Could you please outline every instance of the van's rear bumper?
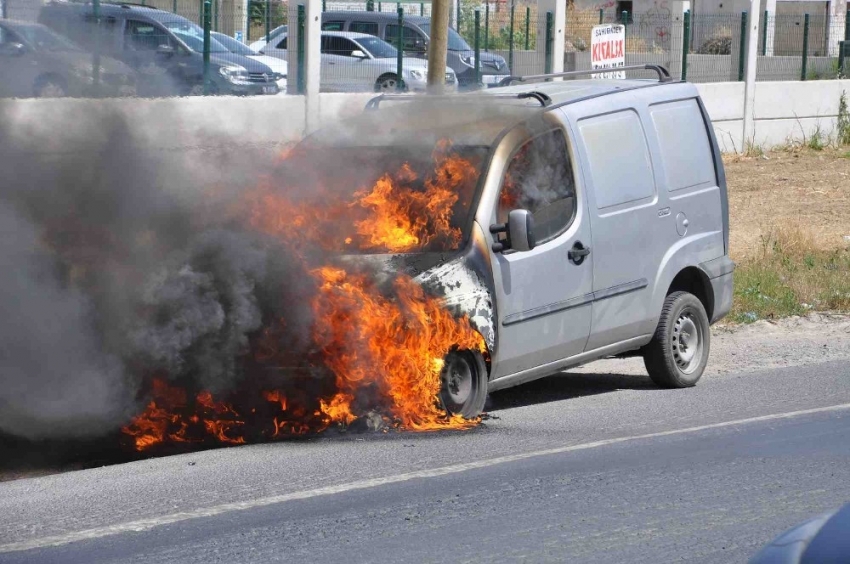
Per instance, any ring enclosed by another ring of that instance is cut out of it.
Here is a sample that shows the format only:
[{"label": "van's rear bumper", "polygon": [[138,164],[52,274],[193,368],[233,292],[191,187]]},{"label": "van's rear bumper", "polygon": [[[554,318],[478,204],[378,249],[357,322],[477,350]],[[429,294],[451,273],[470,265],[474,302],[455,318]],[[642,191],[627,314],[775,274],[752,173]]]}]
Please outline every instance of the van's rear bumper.
[{"label": "van's rear bumper", "polygon": [[733,273],[735,268],[735,264],[727,255],[716,259],[702,263],[699,266],[708,277],[710,282],[713,294],[713,309],[710,323],[714,323],[727,315],[731,309],[733,298]]}]

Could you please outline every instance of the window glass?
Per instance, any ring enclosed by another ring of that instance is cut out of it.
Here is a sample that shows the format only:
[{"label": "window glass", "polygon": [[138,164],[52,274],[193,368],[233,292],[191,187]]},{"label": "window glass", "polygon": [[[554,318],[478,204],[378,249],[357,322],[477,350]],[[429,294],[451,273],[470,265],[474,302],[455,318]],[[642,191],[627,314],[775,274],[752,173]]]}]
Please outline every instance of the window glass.
[{"label": "window glass", "polygon": [[349,31],[353,32],[362,33],[378,36],[378,24],[374,22],[352,22],[350,26]]},{"label": "window glass", "polygon": [[351,57],[352,51],[361,49],[347,38],[332,36],[322,36],[322,52],[327,54]]},{"label": "window glass", "polygon": [[[402,33],[403,51],[423,51],[425,47],[425,40],[423,36],[411,28],[403,27]],[[399,26],[396,24],[389,24],[385,26],[384,40],[398,49],[398,36]]]},{"label": "window glass", "polygon": [[150,23],[128,20],[125,35],[126,43],[129,48],[140,51],[156,51],[160,45],[169,45],[173,46],[167,33],[162,29]]},{"label": "window glass", "polygon": [[644,199],[654,195],[655,189],[650,157],[645,135],[638,114],[632,110],[626,110],[607,115],[590,118],[579,122],[580,134],[587,152],[597,208],[602,209]]},{"label": "window glass", "polygon": [[534,232],[537,242],[541,243],[551,239],[563,232],[571,224],[576,213],[576,192],[574,177],[564,134],[558,129],[538,136],[524,144],[514,155],[509,165],[504,179],[499,201],[498,216],[499,223],[506,223],[509,211],[516,209],[525,209],[532,213],[534,220]]},{"label": "window glass", "polygon": [[329,21],[327,22],[323,22],[320,29],[327,31],[344,31],[344,22],[340,21]]},{"label": "window glass", "polygon": [[396,49],[384,41],[376,37],[369,38],[358,38],[357,42],[374,57],[379,58],[396,58],[398,53]]},{"label": "window glass", "polygon": [[691,187],[716,185],[713,157],[704,119],[696,100],[690,99],[656,105],[649,108],[654,128],[657,134],[668,191],[674,191]]},{"label": "window glass", "polygon": [[275,48],[278,49],[286,50],[287,48],[287,37],[284,37],[276,46]]}]

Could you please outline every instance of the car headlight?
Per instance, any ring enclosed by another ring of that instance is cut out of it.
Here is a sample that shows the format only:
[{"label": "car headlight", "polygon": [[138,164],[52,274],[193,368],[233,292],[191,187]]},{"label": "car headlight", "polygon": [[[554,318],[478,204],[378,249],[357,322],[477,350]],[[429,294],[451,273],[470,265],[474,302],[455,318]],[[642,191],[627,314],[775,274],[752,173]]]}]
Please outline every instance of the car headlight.
[{"label": "car headlight", "polygon": [[243,67],[235,65],[221,67],[218,72],[229,82],[233,84],[250,84],[249,80],[250,76],[247,70]]},{"label": "car headlight", "polygon": [[473,67],[475,66],[475,56],[473,55],[461,55],[460,58],[462,62],[468,66]]}]

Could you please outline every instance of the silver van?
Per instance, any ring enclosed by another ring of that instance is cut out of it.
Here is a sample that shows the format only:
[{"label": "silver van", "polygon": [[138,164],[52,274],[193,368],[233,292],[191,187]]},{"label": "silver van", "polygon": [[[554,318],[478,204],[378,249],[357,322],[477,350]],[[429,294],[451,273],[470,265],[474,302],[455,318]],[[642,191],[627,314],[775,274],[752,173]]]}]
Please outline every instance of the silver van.
[{"label": "silver van", "polygon": [[[322,13],[322,30],[327,31],[345,31],[370,34],[383,39],[397,48],[404,51],[405,56],[427,58],[428,43],[430,36],[430,18],[418,16],[405,16],[402,32],[402,46],[398,46],[398,16],[393,13],[362,11],[331,11]],[[475,51],[454,29],[449,28],[447,65],[456,73],[459,87],[477,87],[475,80]],[[511,74],[504,57],[481,50],[480,52],[479,72],[481,84],[489,87],[496,86]]]},{"label": "silver van", "polygon": [[733,263],[729,257],[728,203],[724,170],[711,122],[694,85],[672,81],[662,67],[640,67],[657,71],[661,80],[562,80],[572,73],[516,79],[521,83],[476,93],[441,97],[386,95],[373,99],[362,117],[311,136],[303,143],[326,149],[355,148],[359,155],[429,155],[435,144],[449,138],[457,155],[466,155],[480,170],[474,188],[460,198],[451,218],[462,236],[450,247],[424,248],[417,252],[355,257],[391,272],[406,272],[458,314],[465,314],[486,342],[487,353],[460,350],[450,353],[444,364],[442,401],[450,411],[470,418],[483,410],[488,392],[516,385],[605,357],[641,355],[651,379],[662,388],[693,387],[709,361],[710,325],[725,316],[731,308]]}]

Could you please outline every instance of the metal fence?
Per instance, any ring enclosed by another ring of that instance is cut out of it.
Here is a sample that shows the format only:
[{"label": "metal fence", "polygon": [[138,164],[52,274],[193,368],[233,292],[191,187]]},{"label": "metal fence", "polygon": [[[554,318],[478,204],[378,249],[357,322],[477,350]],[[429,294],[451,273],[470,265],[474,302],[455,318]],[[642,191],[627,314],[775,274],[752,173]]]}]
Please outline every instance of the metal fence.
[{"label": "metal fence", "polygon": [[[540,11],[536,3],[481,3],[477,0],[461,0],[450,17],[450,50],[446,80],[462,89],[493,86],[506,76],[536,74],[552,70],[555,50],[563,48],[565,71],[591,68],[591,35],[593,27],[602,23],[622,23],[626,29],[626,64],[659,64],[667,67],[673,76],[696,82],[743,81],[749,14],[708,14],[676,13],[665,7],[642,12],[567,9],[563,46],[554,44],[553,13]],[[419,90],[424,88],[431,5],[427,2],[338,2],[322,1],[321,89],[325,91]],[[246,8],[226,0],[136,0],[139,5],[168,12],[198,25],[198,41],[188,46],[206,61],[225,58],[221,50],[239,56],[265,57],[266,64],[276,68],[294,60],[303,63],[304,45],[288,45],[288,26],[303,26],[303,20],[290,21],[289,3],[276,0],[249,0]],[[832,79],[850,74],[850,12],[833,17],[808,14],[770,14],[760,14],[757,80],[799,80]],[[37,22],[40,8],[31,0],[0,0],[0,17]],[[197,87],[181,90],[179,94],[223,93],[211,80],[208,62]],[[300,93],[303,85],[278,81],[284,91]],[[287,70],[265,73],[279,79]],[[291,14],[303,14],[303,5]],[[249,88],[244,93],[260,93]],[[153,51],[162,46],[150,44]],[[291,48],[297,57],[289,58]],[[93,57],[93,66],[101,63]]]}]

